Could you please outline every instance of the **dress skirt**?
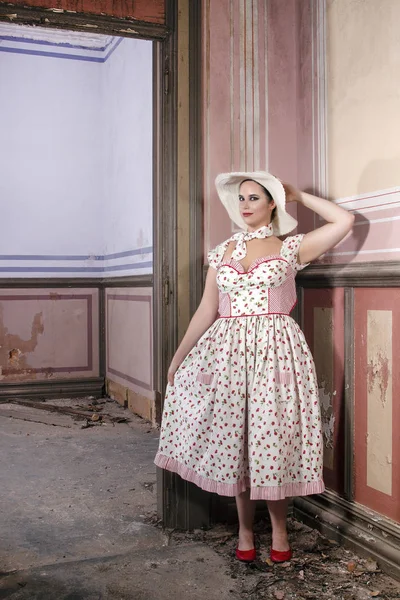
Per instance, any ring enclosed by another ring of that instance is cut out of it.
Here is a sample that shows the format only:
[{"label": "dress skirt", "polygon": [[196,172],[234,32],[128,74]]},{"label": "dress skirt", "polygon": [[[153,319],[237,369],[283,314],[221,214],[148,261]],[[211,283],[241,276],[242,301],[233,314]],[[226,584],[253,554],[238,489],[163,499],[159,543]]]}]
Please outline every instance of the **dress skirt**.
[{"label": "dress skirt", "polygon": [[313,359],[302,331],[290,316],[277,314],[218,318],[197,343],[176,372],[174,385],[167,388],[159,447],[155,461],[158,466],[174,472],[205,490],[226,496],[234,496],[249,488],[251,499],[279,500],[288,497],[320,493],[325,490],[322,476],[323,450],[318,388]]}]

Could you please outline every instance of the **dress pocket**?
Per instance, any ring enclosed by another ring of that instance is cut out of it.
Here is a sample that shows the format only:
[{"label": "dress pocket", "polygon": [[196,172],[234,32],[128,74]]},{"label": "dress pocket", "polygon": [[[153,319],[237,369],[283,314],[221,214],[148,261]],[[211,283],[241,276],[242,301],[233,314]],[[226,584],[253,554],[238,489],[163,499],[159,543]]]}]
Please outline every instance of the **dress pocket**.
[{"label": "dress pocket", "polygon": [[294,394],[294,376],[293,372],[289,371],[276,371],[274,376],[276,395],[276,402],[289,402],[293,400]]},{"label": "dress pocket", "polygon": [[205,386],[209,386],[212,384],[214,377],[214,373],[207,373],[201,371],[197,373],[196,380],[197,381],[205,385]]},{"label": "dress pocket", "polygon": [[277,371],[279,370],[275,371],[275,382],[279,385],[292,385],[294,381],[294,377],[292,372],[290,371]]}]

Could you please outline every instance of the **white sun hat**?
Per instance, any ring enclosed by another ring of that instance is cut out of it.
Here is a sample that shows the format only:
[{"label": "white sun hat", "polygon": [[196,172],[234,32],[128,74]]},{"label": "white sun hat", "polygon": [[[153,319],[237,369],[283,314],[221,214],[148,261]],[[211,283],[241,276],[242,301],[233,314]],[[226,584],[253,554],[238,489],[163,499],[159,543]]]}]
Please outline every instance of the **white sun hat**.
[{"label": "white sun hat", "polygon": [[286,202],[286,197],[285,190],[280,180],[268,172],[257,171],[259,172],[236,172],[219,174],[216,178],[215,183],[220,200],[226,209],[230,218],[237,226],[246,231],[247,225],[241,216],[239,206],[239,191],[240,185],[244,180],[249,179],[254,180],[268,190],[275,202],[276,206],[276,212],[272,223],[274,235],[279,236],[283,236],[297,227],[297,221],[287,213],[285,208]]}]

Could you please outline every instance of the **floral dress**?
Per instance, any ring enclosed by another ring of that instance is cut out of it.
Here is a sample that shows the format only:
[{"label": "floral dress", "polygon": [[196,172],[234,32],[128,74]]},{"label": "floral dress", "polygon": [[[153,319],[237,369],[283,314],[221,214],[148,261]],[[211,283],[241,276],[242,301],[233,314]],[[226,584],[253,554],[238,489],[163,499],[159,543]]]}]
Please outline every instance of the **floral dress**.
[{"label": "floral dress", "polygon": [[295,275],[304,265],[298,264],[298,252],[303,235],[285,238],[279,254],[257,259],[247,270],[235,259],[222,260],[230,239],[209,253],[209,263],[217,272],[217,283],[219,290],[219,315],[185,359],[175,374],[174,385],[167,388],[159,447],[155,462],[160,467],[174,472],[205,490],[227,496],[234,496],[249,488],[251,499],[279,500],[286,497],[319,493],[325,490],[322,475],[322,438],[318,388],[313,359],[303,333],[290,314],[296,302]]}]

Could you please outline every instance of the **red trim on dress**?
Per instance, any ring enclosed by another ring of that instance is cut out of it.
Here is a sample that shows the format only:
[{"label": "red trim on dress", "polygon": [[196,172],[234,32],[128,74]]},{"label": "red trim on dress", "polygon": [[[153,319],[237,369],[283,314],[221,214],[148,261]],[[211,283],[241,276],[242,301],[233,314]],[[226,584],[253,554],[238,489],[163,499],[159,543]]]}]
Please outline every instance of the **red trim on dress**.
[{"label": "red trim on dress", "polygon": [[155,464],[159,467],[176,473],[184,479],[193,483],[205,491],[212,492],[225,496],[235,496],[250,488],[250,498],[254,500],[280,500],[288,497],[309,495],[322,493],[325,489],[322,479],[306,482],[290,483],[279,486],[251,487],[250,482],[248,478],[242,480],[235,484],[231,484],[221,483],[198,474],[192,469],[174,459],[158,453],[155,459]]},{"label": "red trim on dress", "polygon": [[[223,262],[219,265],[217,270],[224,266],[228,266],[234,270],[240,275],[246,275],[252,272],[255,268],[261,264],[275,260],[281,260],[286,263],[291,267],[294,272],[296,272],[295,270],[288,260],[283,257],[279,255],[272,255],[269,257],[261,257],[253,261],[250,265],[249,269],[245,272],[243,265],[238,261],[234,259],[230,258]],[[242,271],[240,271],[230,263],[235,263],[241,266]]]},{"label": "red trim on dress", "polygon": [[[226,316],[228,317],[220,316],[216,318],[218,319],[234,319],[242,317],[248,317],[267,316],[274,315],[287,316],[291,318],[289,313],[284,313],[273,312],[269,313],[261,313],[249,314],[243,315],[243,314],[231,316]],[[296,304],[297,304],[297,300],[290,311],[291,312]]]}]

